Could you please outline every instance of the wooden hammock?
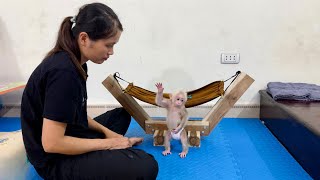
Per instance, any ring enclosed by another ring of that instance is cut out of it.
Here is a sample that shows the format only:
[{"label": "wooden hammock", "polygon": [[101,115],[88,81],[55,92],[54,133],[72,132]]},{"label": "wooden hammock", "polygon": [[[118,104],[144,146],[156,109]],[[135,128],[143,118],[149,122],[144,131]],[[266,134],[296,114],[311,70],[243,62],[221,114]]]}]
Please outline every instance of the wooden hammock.
[{"label": "wooden hammock", "polygon": [[[238,71],[236,74],[227,80],[223,81],[216,81],[196,90],[187,92],[189,98],[187,102],[187,107],[193,107],[209,101],[217,97],[222,96],[204,118],[200,121],[188,121],[185,128],[188,134],[188,139],[191,146],[200,147],[200,136],[208,136],[210,133],[220,121],[223,117],[232,107],[254,81],[250,76],[243,72]],[[133,83],[126,82],[130,84],[125,89],[121,87],[118,79],[124,80],[114,74],[108,76],[102,83],[117,100],[138,123],[147,134],[154,134],[154,145],[163,145],[164,139],[164,135],[167,129],[166,121],[160,120],[152,119],[133,97],[135,97],[140,100],[151,104],[155,104],[154,100],[156,93],[133,85]],[[224,89],[224,82],[227,81],[234,77],[235,77],[227,88]],[[169,98],[168,93],[163,96]]]},{"label": "wooden hammock", "polygon": [[[192,107],[208,102],[224,94],[224,81],[215,81],[201,88],[192,91],[188,91],[187,93],[188,99],[186,103],[186,108]],[[133,83],[129,83],[129,84],[124,91],[126,93],[142,101],[150,104],[157,105],[155,102],[156,93],[137,86],[134,86]],[[169,93],[164,93],[163,96],[165,98],[169,98]]]}]

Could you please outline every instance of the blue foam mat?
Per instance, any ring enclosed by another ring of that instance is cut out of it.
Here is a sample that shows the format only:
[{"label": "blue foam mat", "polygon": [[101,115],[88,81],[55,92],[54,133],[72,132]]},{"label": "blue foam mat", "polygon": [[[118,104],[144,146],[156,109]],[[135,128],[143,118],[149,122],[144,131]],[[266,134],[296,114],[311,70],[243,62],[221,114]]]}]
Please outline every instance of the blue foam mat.
[{"label": "blue foam mat", "polygon": [[208,136],[201,138],[201,147],[197,148],[191,147],[187,156],[184,160],[177,155],[182,149],[180,142],[172,140],[172,155],[164,156],[161,153],[165,148],[160,146],[153,147],[153,135],[146,135],[140,126],[133,120],[126,136],[141,136],[145,138],[144,143],[136,147],[146,151],[155,157],[159,164],[159,171],[158,180],[202,179],[204,180],[221,179],[271,179],[292,180],[297,179],[302,180],[311,178],[261,122],[259,119],[239,118],[224,118]]},{"label": "blue foam mat", "polygon": [[[269,180],[273,179],[286,180],[296,180],[312,179],[277,140],[265,126],[261,122],[259,119],[239,118],[224,118],[216,127],[209,136],[201,137],[201,148],[190,147],[187,157],[182,160],[178,155],[182,148],[180,142],[175,140],[172,141],[172,155],[164,156],[160,153],[165,149],[161,146],[153,146],[153,136],[146,134],[136,121],[133,120],[126,135],[127,137],[138,136],[144,138],[144,142],[135,148],[142,149],[153,155],[159,164],[159,169],[158,180],[170,180],[201,179],[205,180],[220,179],[243,179],[247,180],[256,179],[264,179]],[[0,118],[0,126],[7,131],[12,130],[16,130],[20,123],[19,118]],[[26,178],[28,180],[36,180],[40,179],[34,170],[31,166]]]},{"label": "blue foam mat", "polygon": [[0,132],[9,132],[19,130],[21,129],[20,118],[16,117],[1,117],[0,120]]}]

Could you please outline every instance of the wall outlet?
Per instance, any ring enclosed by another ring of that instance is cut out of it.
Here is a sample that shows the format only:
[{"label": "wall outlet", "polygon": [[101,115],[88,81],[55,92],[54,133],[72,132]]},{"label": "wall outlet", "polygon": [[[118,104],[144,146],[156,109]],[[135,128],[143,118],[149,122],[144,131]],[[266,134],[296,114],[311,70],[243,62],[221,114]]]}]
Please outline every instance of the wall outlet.
[{"label": "wall outlet", "polygon": [[221,64],[238,64],[240,61],[240,53],[221,53]]}]

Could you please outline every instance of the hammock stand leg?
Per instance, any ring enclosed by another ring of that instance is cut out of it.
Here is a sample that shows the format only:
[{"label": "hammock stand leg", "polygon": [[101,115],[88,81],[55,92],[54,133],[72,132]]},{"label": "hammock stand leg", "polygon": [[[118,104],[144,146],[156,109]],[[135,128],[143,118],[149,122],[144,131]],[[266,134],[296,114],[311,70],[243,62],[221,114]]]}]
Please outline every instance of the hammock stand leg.
[{"label": "hammock stand leg", "polygon": [[114,75],[109,75],[102,83],[108,90],[117,100],[128,112],[138,123],[144,130],[145,128],[145,121],[150,120],[151,120],[150,116],[146,113],[144,109],[140,106],[134,98],[127,94],[123,92],[122,88],[113,76]]},{"label": "hammock stand leg", "polygon": [[188,131],[188,141],[190,146],[196,147],[200,147],[200,131]]},{"label": "hammock stand leg", "polygon": [[[193,147],[200,147],[200,131],[187,131],[188,141],[189,145]],[[164,137],[167,131],[168,130],[155,130],[154,133],[153,138],[154,140],[153,145],[156,146],[164,146]]]},{"label": "hammock stand leg", "polygon": [[226,91],[223,97],[221,97],[211,110],[205,117],[202,121],[210,122],[209,123],[209,131],[207,135],[210,133],[221,120],[226,113],[231,109],[238,100],[250,86],[254,81],[250,76],[242,72],[241,72],[235,80],[229,87]]},{"label": "hammock stand leg", "polygon": [[156,146],[163,146],[164,144],[164,137],[166,133],[166,130],[155,130],[155,132],[153,136],[154,140],[154,141],[153,145]]}]

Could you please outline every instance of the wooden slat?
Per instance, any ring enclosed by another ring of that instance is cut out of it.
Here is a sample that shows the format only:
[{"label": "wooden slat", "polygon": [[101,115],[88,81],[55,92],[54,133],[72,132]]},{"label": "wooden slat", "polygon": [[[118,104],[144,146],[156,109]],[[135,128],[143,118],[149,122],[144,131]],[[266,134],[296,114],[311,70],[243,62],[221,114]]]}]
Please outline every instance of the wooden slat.
[{"label": "wooden slat", "polygon": [[150,116],[146,113],[144,109],[138,104],[136,100],[129,95],[123,92],[122,89],[123,89],[116,80],[113,76],[114,75],[109,75],[102,83],[109,91],[118,101],[128,112],[138,123],[144,130],[145,128],[145,121],[150,120],[151,120]]},{"label": "wooden slat", "polygon": [[[204,136],[209,135],[209,122],[205,121],[188,121],[186,127],[185,126],[186,131],[198,131]],[[161,120],[149,120],[144,123],[146,123],[146,127],[145,130],[147,134],[152,134],[157,130],[167,130],[167,126],[165,121]]]},{"label": "wooden slat", "polygon": [[210,133],[223,117],[234,105],[238,100],[250,86],[254,81],[250,76],[242,72],[241,72],[235,80],[229,87],[226,91],[223,97],[220,98],[213,108],[206,116],[206,117],[202,120],[210,123],[209,133]]}]

